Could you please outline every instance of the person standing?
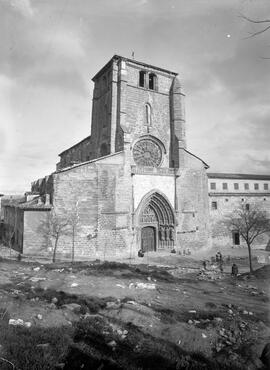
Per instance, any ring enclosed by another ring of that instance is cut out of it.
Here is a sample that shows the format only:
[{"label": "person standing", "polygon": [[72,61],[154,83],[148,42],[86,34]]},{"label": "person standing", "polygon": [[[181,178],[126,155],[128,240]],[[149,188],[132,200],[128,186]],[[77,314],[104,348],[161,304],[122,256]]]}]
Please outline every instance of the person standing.
[{"label": "person standing", "polygon": [[231,274],[233,277],[237,277],[238,273],[238,267],[234,262],[232,266],[232,270]]}]

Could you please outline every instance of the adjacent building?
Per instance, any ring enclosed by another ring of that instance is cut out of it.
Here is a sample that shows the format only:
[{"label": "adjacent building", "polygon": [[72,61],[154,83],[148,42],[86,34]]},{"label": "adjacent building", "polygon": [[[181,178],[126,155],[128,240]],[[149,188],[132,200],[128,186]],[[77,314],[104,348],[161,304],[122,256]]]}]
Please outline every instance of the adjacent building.
[{"label": "adjacent building", "polygon": [[[270,175],[240,174],[212,173],[208,173],[209,206],[210,212],[210,225],[213,244],[221,247],[225,245],[238,246],[245,245],[238,232],[233,229],[230,234],[222,222],[228,214],[230,214],[236,209],[243,205],[247,210],[255,206],[266,213],[270,217]],[[270,240],[269,236],[270,234],[263,234],[255,240],[254,245],[258,247],[259,246],[265,249]]]}]

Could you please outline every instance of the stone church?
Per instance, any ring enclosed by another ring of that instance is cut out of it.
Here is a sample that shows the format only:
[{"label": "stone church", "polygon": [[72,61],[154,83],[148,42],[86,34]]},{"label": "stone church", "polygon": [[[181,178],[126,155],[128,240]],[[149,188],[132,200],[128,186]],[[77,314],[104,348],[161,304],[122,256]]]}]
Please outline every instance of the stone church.
[{"label": "stone church", "polygon": [[[116,55],[93,77],[94,89],[93,93],[91,135],[61,153],[60,160],[54,173],[32,183],[31,193],[27,194],[27,201],[19,205],[14,211],[18,213],[17,228],[15,236],[18,249],[26,253],[48,252],[48,235],[40,233],[40,224],[48,221],[51,212],[65,218],[76,214],[77,223],[74,235],[75,257],[94,258],[135,256],[141,248],[145,252],[153,252],[189,249],[193,251],[210,246],[210,233],[207,164],[187,149],[184,95],[177,73],[158,67]],[[69,256],[71,252],[72,239],[70,233],[66,232],[59,238],[58,255]]]}]

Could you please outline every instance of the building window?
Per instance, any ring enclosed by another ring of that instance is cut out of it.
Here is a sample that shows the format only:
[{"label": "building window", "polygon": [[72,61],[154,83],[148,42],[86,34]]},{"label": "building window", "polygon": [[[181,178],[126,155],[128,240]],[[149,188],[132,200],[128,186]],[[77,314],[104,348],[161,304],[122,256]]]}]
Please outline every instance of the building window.
[{"label": "building window", "polygon": [[155,74],[151,73],[149,75],[149,89],[154,90],[158,89],[157,88],[157,78]]},{"label": "building window", "polygon": [[244,189],[247,190],[249,190],[249,184],[247,183],[244,184]]},{"label": "building window", "polygon": [[217,210],[217,201],[212,201],[211,206],[212,210]]},{"label": "building window", "polygon": [[238,183],[234,183],[234,188],[235,190],[239,190],[239,184]]},{"label": "building window", "polygon": [[103,81],[102,79],[103,83],[103,89],[105,90],[107,87],[107,80],[106,76],[103,76]]},{"label": "building window", "polygon": [[223,190],[227,190],[228,188],[228,184],[227,183],[223,183],[222,186]]},{"label": "building window", "polygon": [[212,183],[214,182],[210,183],[210,189],[212,190],[216,190],[216,183]]},{"label": "building window", "polygon": [[103,125],[103,129],[104,128],[107,126],[107,122],[108,112],[107,104],[105,104],[104,109]]},{"label": "building window", "polygon": [[246,204],[245,207],[248,212],[250,209],[250,205],[248,204]]},{"label": "building window", "polygon": [[148,102],[145,106],[146,122],[147,125],[150,126],[152,122],[151,106]]},{"label": "building window", "polygon": [[257,183],[254,184],[254,189],[257,190],[259,190],[259,184]]},{"label": "building window", "polygon": [[100,154],[101,156],[105,156],[109,154],[109,152],[108,147],[106,143],[104,143],[101,145]]},{"label": "building window", "polygon": [[265,183],[264,186],[264,190],[268,190],[269,188],[268,183]]},{"label": "building window", "polygon": [[146,72],[144,71],[140,71],[139,74],[139,86],[141,87],[145,87],[146,85]]},{"label": "building window", "polygon": [[233,231],[232,233],[233,245],[240,245],[240,236],[238,231]]}]

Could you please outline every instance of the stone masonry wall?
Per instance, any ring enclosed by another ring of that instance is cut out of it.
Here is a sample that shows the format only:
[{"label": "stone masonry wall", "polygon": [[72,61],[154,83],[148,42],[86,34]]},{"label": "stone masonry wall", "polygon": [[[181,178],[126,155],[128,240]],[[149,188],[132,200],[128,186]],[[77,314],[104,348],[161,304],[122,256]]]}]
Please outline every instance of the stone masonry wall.
[{"label": "stone masonry wall", "polygon": [[[270,219],[270,197],[262,194],[257,196],[246,193],[248,194],[238,196],[237,194],[231,196],[225,194],[221,196],[212,194],[209,197],[210,221],[211,221],[211,232],[213,241],[213,245],[220,246],[233,246],[233,240],[232,233],[227,229],[222,221],[236,209],[243,204],[250,204],[250,207],[254,206],[259,207],[260,210],[265,211]],[[261,236],[257,239],[255,239],[253,246],[257,248],[258,247],[265,248],[270,239],[270,233]],[[246,246],[244,240],[240,237],[240,246]],[[216,202],[217,206],[217,209],[213,209],[212,202]]]},{"label": "stone masonry wall", "polygon": [[23,254],[46,255],[51,255],[51,245],[50,245],[47,233],[47,226],[49,211],[36,211],[38,210],[32,211],[28,210],[24,212],[24,229],[23,250]]},{"label": "stone masonry wall", "polygon": [[[165,145],[166,153],[162,166],[169,167],[170,139],[170,108],[169,93],[172,80],[172,76],[153,70],[157,77],[157,90],[151,90],[143,87],[139,87],[139,75],[140,69],[137,67],[131,66],[127,64],[127,82],[126,105],[126,125],[129,127],[131,143],[132,143],[141,136],[149,134],[155,136]],[[150,103],[152,114],[152,121],[150,126],[147,126],[146,121],[146,103]]]},{"label": "stone masonry wall", "polygon": [[60,155],[60,161],[57,165],[58,170],[72,165],[73,164],[83,162],[90,160],[94,158],[94,152],[93,152],[91,136],[89,136],[77,144],[73,146],[65,151]]},{"label": "stone masonry wall", "polygon": [[[79,221],[76,227],[75,240],[75,257],[96,258],[101,258],[114,257],[129,253],[130,226],[131,188],[129,184],[130,180],[130,168],[127,174],[128,167],[123,164],[123,152],[116,155],[107,157],[54,174],[54,181],[55,186],[54,197],[54,209],[57,215],[67,216],[76,210]],[[59,244],[58,253],[70,257],[72,245],[72,238],[70,232],[60,238]]]},{"label": "stone masonry wall", "polygon": [[134,194],[134,206],[135,210],[145,195],[154,189],[159,191],[167,197],[170,202],[172,207],[174,208],[175,181],[174,176],[150,175],[137,174],[133,176]]},{"label": "stone masonry wall", "polygon": [[11,243],[13,249],[19,252],[23,252],[23,244],[24,222],[24,212],[21,208],[14,206],[4,206],[4,232],[3,239],[7,246]]},{"label": "stone masonry wall", "polygon": [[207,188],[208,186],[208,181],[203,163],[188,153],[185,153],[185,168],[179,171],[179,176],[177,179],[178,219],[177,234],[177,244],[180,249],[190,248],[193,252],[202,248],[206,248],[210,247],[210,230],[209,219],[208,196]]}]

